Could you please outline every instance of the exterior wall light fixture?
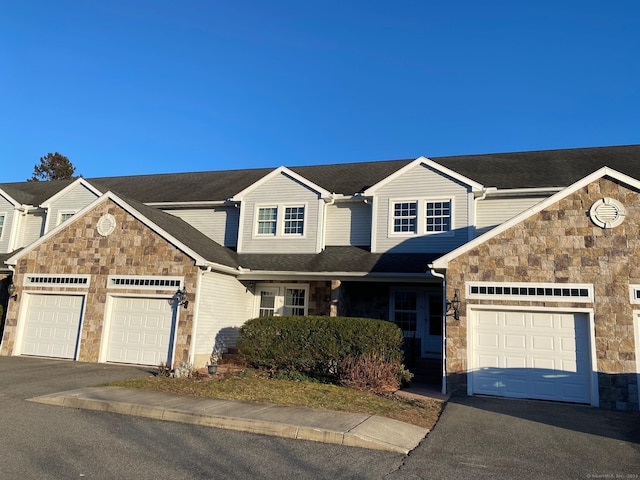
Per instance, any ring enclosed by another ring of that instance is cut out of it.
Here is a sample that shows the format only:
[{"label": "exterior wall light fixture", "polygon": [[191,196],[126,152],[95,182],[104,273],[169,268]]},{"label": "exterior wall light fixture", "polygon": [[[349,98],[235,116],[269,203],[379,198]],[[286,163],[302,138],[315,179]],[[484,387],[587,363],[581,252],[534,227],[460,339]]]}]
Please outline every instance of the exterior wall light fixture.
[{"label": "exterior wall light fixture", "polygon": [[459,320],[459,312],[461,304],[461,301],[459,297],[459,290],[456,288],[453,299],[446,302],[447,309],[446,316],[453,316],[454,320]]},{"label": "exterior wall light fixture", "polygon": [[16,301],[18,296],[16,292],[16,288],[14,284],[12,283],[10,283],[8,287],[8,292],[9,298],[14,299],[12,300]]},{"label": "exterior wall light fixture", "polygon": [[183,289],[178,289],[174,295],[174,300],[176,301],[177,305],[178,306],[182,306],[186,309],[188,306],[189,301],[187,299],[187,294],[186,287],[181,288]]}]

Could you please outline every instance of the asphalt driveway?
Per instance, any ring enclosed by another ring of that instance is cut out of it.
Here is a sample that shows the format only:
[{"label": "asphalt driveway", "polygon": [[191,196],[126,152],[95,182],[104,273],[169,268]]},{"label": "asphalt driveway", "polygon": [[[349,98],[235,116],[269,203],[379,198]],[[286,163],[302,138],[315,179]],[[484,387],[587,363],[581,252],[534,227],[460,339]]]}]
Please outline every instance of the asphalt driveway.
[{"label": "asphalt driveway", "polygon": [[485,479],[551,479],[640,479],[640,412],[612,412],[581,406],[544,402],[476,397],[454,397],[448,403],[437,425],[417,449],[410,454],[402,468],[387,478],[397,479],[428,478]]},{"label": "asphalt driveway", "polygon": [[[225,478],[283,478],[296,471],[298,478],[357,478],[394,480],[429,479],[550,479],[640,479],[640,412],[614,412],[573,405],[477,397],[453,397],[448,403],[437,426],[408,456],[348,447],[282,439],[124,416],[106,412],[83,411],[25,402],[28,398],[136,376],[147,376],[154,369],[29,358],[0,357],[0,402],[3,408],[0,425],[0,478],[74,478],[90,469],[94,478],[163,478],[171,471],[172,478],[223,478],[210,473],[226,471]],[[187,456],[167,456],[164,452],[177,450],[189,451]]]}]

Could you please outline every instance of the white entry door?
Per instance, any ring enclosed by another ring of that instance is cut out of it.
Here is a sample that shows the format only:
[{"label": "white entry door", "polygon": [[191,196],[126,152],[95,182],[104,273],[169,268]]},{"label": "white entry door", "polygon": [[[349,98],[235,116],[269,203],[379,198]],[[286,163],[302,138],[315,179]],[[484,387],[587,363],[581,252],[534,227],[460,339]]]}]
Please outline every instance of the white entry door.
[{"label": "white entry door", "polygon": [[509,397],[538,399],[582,403],[591,403],[591,372],[589,323],[587,314],[573,313],[484,310],[476,310],[472,316],[472,342],[469,361],[470,371],[469,386],[472,394],[485,394]]},{"label": "white entry door", "polygon": [[174,317],[175,307],[169,299],[122,297],[113,298],[112,314],[110,318],[106,361],[112,362],[147,365],[171,364],[172,358]]},{"label": "white entry door", "polygon": [[31,355],[70,359],[75,359],[78,344],[84,296],[69,295],[31,294],[27,297],[27,310],[20,351],[21,355]]}]

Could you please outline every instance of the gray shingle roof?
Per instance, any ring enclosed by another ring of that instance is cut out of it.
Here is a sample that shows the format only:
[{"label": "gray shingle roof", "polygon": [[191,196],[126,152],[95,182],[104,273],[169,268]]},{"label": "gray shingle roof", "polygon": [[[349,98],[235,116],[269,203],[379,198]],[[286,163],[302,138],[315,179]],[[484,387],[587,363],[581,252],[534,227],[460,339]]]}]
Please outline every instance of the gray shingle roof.
[{"label": "gray shingle roof", "polygon": [[[567,186],[606,165],[640,180],[640,145],[618,146],[538,151],[440,157],[430,157],[435,161],[456,172],[488,187],[508,188],[538,188]],[[275,167],[269,168],[112,177],[86,178],[88,182],[103,192],[111,190],[144,203],[175,202],[222,201],[232,197],[272,171]],[[308,166],[288,167],[293,171],[330,192],[347,195],[353,195],[377,183],[413,160],[396,160]],[[29,182],[0,184],[0,188],[20,203],[38,205],[68,185],[72,181],[55,181],[51,182]]]},{"label": "gray shingle roof", "polygon": [[328,247],[318,254],[238,254],[238,261],[241,266],[255,271],[298,272],[312,273],[335,272],[369,272],[373,274],[396,273],[409,273],[424,274],[429,263],[443,254],[372,253],[365,249],[357,247],[343,246],[345,247]]},{"label": "gray shingle roof", "polygon": [[487,187],[495,187],[507,189],[524,188],[566,187],[604,166],[609,167],[640,180],[640,145],[553,150],[477,155],[455,156],[433,158],[431,159]]}]

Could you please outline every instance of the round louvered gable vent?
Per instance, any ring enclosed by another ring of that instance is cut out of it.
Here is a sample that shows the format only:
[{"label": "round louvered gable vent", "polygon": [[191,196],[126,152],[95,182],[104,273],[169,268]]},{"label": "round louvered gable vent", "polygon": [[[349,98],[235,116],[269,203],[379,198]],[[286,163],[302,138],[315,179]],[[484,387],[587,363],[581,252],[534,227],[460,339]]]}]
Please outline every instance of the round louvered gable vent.
[{"label": "round louvered gable vent", "polygon": [[604,198],[597,201],[591,206],[589,213],[591,219],[594,223],[602,228],[612,228],[618,226],[623,222],[626,215],[626,211],[623,205],[615,199],[609,198]]}]

